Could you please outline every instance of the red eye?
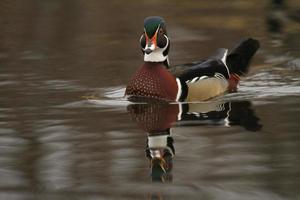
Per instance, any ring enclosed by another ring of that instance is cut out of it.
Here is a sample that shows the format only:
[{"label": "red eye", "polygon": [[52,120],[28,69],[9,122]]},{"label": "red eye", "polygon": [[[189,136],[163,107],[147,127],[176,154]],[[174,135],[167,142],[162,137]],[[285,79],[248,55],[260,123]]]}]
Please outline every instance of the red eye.
[{"label": "red eye", "polygon": [[159,29],[159,33],[162,34],[163,34],[163,30],[161,29]]}]

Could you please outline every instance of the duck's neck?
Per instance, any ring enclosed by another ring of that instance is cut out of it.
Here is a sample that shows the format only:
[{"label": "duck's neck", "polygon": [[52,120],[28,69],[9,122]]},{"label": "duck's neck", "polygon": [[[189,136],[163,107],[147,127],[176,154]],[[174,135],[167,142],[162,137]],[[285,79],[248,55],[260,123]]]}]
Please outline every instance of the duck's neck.
[{"label": "duck's neck", "polygon": [[156,50],[149,54],[144,53],[144,60],[145,62],[162,63],[168,68],[169,68],[169,61],[168,54],[164,54],[162,49],[157,49],[159,50]]},{"label": "duck's neck", "polygon": [[163,66],[168,69],[169,69],[169,60],[167,57],[167,59],[161,62],[155,62],[145,61],[145,64],[143,65],[151,67],[158,66]]}]

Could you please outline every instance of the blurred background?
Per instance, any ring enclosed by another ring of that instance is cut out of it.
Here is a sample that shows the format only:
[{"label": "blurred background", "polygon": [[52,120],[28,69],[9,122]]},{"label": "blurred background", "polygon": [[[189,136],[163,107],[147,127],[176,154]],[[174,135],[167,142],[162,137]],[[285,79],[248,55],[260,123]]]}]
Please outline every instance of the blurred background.
[{"label": "blurred background", "polygon": [[[193,199],[201,197],[208,199],[294,199],[299,198],[300,174],[299,98],[300,90],[300,0],[214,0],[210,1],[198,0],[123,0],[0,0],[0,199],[100,199],[152,199],[152,192],[166,199]],[[175,134],[177,156],[174,161],[173,183],[163,186],[150,183],[148,163],[144,155],[146,134],[131,121],[123,101],[110,100],[110,97],[121,97],[123,89],[134,72],[142,62],[139,39],[143,29],[143,18],[152,15],[162,16],[166,21],[171,41],[170,60],[171,65],[200,60],[212,54],[219,47],[231,48],[243,37],[255,37],[261,42],[261,48],[255,57],[249,77],[241,87],[241,96],[233,96],[239,100],[245,100],[254,105],[254,109],[263,126],[262,130],[254,133],[245,131],[242,127],[208,127],[179,128]],[[96,91],[103,97],[99,104],[90,104],[82,98]]]},{"label": "blurred background", "polygon": [[[299,1],[295,0],[241,1],[169,1],[165,0],[137,1],[127,1],[113,0],[109,2],[104,1],[56,0],[26,1],[10,1],[2,0],[1,5],[1,33],[0,37],[1,41],[0,51],[1,55],[1,63],[11,66],[23,74],[33,70],[44,75],[54,76],[58,79],[77,79],[83,83],[98,87],[125,84],[142,60],[138,42],[142,31],[143,20],[146,16],[157,15],[164,17],[167,22],[169,32],[172,42],[172,47],[169,59],[175,64],[196,60],[210,55],[219,47],[232,47],[240,38],[250,36],[257,38],[262,42],[262,48],[257,60],[261,63],[270,59],[292,59],[299,56],[299,24],[300,18],[299,9]],[[123,76],[110,76],[115,73]]]}]

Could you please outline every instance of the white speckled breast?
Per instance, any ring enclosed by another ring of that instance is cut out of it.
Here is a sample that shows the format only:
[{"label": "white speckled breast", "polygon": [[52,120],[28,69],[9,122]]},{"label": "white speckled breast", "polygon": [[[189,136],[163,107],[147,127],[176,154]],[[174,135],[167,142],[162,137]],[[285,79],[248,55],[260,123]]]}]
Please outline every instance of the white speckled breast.
[{"label": "white speckled breast", "polygon": [[127,86],[125,94],[131,96],[137,96],[157,98],[162,99],[170,100],[172,101],[176,99],[177,91],[178,89],[175,77],[171,74],[159,63],[145,63],[136,73],[132,78]]}]

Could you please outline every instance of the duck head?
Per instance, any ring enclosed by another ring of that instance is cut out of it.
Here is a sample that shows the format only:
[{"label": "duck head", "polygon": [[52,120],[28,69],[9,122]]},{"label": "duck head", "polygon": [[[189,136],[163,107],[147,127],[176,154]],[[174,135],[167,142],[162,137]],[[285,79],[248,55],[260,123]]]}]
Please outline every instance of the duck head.
[{"label": "duck head", "polygon": [[164,62],[168,68],[169,65],[168,60],[168,53],[170,45],[170,41],[167,35],[166,27],[164,19],[160,17],[156,16],[153,16],[145,18],[144,23],[144,30],[142,35],[140,39],[140,43],[142,51],[144,55],[144,61],[147,62]]}]

